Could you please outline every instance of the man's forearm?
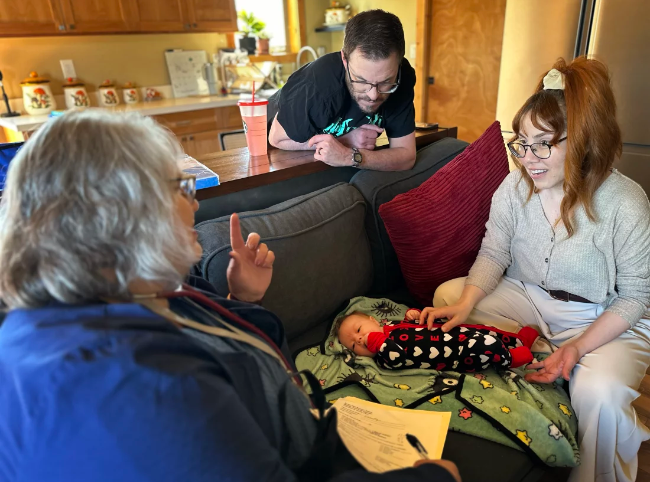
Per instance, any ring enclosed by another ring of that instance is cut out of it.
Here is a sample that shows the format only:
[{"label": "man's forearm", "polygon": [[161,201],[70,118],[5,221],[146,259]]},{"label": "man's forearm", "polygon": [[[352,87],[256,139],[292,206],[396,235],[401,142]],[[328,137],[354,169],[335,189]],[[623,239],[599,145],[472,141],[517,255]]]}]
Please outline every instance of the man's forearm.
[{"label": "man's forearm", "polygon": [[290,139],[284,139],[279,141],[271,142],[272,146],[282,150],[314,150],[314,148],[309,146],[309,141],[302,143],[297,142]]},{"label": "man's forearm", "polygon": [[410,149],[403,147],[394,147],[392,148],[382,149],[373,151],[361,149],[360,151],[363,156],[363,161],[360,167],[366,169],[385,171],[394,171],[407,170],[412,168],[415,162],[415,153]]},{"label": "man's forearm", "polygon": [[303,142],[304,143],[297,142],[289,138],[281,124],[277,120],[277,114],[272,123],[269,133],[269,143],[274,147],[283,150],[314,150],[314,148],[309,146],[309,141]]}]

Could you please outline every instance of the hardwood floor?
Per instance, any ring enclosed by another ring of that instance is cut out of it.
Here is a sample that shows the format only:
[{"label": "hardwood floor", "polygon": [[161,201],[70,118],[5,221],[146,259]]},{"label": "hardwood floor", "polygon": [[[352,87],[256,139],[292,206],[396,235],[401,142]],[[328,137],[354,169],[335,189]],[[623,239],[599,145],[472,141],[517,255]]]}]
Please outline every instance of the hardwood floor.
[{"label": "hardwood floor", "polygon": [[[633,404],[641,421],[647,426],[650,427],[650,375],[646,374],[639,389],[641,396]],[[650,482],[650,441],[649,441],[642,444],[639,453],[639,468],[637,478],[637,482]]]}]

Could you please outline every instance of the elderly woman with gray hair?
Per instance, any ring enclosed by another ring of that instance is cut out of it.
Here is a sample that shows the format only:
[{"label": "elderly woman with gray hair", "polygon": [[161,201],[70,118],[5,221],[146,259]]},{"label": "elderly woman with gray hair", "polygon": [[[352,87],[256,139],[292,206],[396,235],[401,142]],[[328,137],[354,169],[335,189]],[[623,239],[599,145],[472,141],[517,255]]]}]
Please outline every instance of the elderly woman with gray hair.
[{"label": "elderly woman with gray hair", "polygon": [[232,260],[228,269],[229,299],[219,298],[205,281],[187,277],[191,267],[202,255],[193,226],[196,209],[195,180],[181,173],[176,162],[182,153],[172,136],[148,117],[87,111],[70,113],[50,121],[29,140],[11,164],[0,210],[0,297],[9,310],[0,331],[0,478],[4,481],[249,481],[334,480],[377,481],[400,480],[459,481],[454,465],[440,461],[384,474],[332,471],[336,444],[331,444],[335,417],[316,423],[309,410],[310,404],[288,359],[282,325],[275,316],[258,305],[270,283],[274,256],[253,232],[244,243],[236,214],[231,217]]}]

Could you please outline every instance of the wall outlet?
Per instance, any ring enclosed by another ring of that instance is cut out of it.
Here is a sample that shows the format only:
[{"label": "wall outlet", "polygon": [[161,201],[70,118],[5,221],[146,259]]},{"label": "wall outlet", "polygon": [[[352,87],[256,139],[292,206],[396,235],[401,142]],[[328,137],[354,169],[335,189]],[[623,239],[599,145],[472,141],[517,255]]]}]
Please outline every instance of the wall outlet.
[{"label": "wall outlet", "polygon": [[76,73],[74,65],[72,60],[68,59],[66,60],[60,60],[60,62],[63,74],[64,79],[71,78],[77,78]]},{"label": "wall outlet", "polygon": [[411,46],[410,47],[409,58],[414,59],[416,58],[417,54],[416,44],[414,43],[409,45]]}]

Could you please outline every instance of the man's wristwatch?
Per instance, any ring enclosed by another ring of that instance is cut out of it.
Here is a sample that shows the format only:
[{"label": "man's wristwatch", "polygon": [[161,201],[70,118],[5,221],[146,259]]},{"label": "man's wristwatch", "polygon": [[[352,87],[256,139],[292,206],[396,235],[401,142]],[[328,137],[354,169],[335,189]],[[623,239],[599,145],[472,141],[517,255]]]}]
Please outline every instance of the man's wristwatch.
[{"label": "man's wristwatch", "polygon": [[352,156],[353,166],[359,168],[363,160],[363,158],[362,154],[357,148],[353,147],[352,148],[353,153]]}]

